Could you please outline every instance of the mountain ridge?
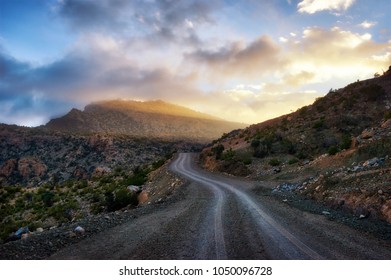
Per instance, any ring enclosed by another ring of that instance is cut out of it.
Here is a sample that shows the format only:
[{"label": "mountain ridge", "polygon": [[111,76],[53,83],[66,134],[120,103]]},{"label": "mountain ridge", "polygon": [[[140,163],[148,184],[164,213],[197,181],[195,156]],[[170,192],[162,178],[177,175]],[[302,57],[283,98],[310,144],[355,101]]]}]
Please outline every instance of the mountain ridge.
[{"label": "mountain ridge", "polygon": [[97,133],[120,134],[129,135],[137,137],[149,137],[183,139],[196,139],[202,141],[210,141],[226,133],[236,129],[245,127],[245,124],[226,121],[213,116],[195,111],[182,106],[172,104],[159,100],[139,102],[141,101],[109,100],[91,103],[85,107],[83,111],[77,109],[73,109],[64,116],[50,120],[44,127],[50,130],[77,133]]}]

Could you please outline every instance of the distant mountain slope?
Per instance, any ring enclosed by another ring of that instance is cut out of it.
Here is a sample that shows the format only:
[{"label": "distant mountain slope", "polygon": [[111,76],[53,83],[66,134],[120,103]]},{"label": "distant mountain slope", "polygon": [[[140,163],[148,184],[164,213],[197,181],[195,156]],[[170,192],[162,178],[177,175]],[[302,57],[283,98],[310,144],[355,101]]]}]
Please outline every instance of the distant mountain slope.
[{"label": "distant mountain slope", "polygon": [[184,107],[167,103],[159,100],[143,102],[133,101],[115,100],[93,103],[85,107],[84,111],[73,109],[65,116],[49,121],[45,127],[51,130],[64,131],[76,133],[98,133],[121,134],[139,137],[154,137],[176,139],[186,139],[211,140],[219,137],[223,134],[239,128],[244,128],[244,124],[225,121],[212,116],[194,111]]}]

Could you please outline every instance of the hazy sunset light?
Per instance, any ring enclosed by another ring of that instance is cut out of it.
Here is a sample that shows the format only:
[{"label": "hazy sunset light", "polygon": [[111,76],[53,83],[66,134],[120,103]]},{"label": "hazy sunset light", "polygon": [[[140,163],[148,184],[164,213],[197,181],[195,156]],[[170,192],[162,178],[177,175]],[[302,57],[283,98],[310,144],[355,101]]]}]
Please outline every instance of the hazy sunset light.
[{"label": "hazy sunset light", "polygon": [[327,93],[330,88],[338,88],[356,80],[370,78],[377,72],[381,73],[391,65],[391,29],[390,20],[391,2],[387,0],[335,0],[329,1],[311,0],[242,1],[220,0],[194,1],[158,0],[0,0],[0,123],[37,126],[66,113],[73,107],[81,109],[90,102],[107,99],[162,100],[184,106],[228,120],[249,123],[255,123],[293,111]]}]

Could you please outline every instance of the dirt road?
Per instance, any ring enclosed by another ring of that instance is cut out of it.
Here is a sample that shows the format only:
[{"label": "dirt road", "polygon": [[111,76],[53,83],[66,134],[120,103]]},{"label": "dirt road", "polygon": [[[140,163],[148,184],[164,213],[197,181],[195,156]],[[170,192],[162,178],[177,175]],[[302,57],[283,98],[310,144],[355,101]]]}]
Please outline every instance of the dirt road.
[{"label": "dirt road", "polygon": [[379,240],[367,234],[356,231],[346,226],[328,220],[323,216],[306,213],[279,202],[268,196],[255,195],[253,190],[259,187],[255,183],[215,174],[200,169],[196,166],[193,154],[180,154],[170,166],[170,170],[188,179],[190,183],[179,189],[175,195],[178,199],[164,207],[146,214],[134,220],[102,232],[62,250],[51,256],[51,259],[391,259],[390,241]]}]

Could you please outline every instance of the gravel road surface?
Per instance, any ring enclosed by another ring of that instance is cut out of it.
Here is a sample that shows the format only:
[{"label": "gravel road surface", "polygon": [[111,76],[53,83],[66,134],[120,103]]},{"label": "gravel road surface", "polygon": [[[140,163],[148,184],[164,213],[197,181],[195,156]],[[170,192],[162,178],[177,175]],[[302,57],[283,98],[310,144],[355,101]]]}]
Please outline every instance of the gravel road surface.
[{"label": "gravel road surface", "polygon": [[199,168],[196,163],[194,154],[182,153],[171,163],[170,170],[187,179],[189,183],[179,188],[173,196],[179,196],[165,207],[159,207],[154,211],[149,211],[144,215],[86,238],[51,255],[50,259],[391,259],[390,241],[378,239],[370,235],[330,220],[323,216],[301,211],[275,199],[267,195],[256,195],[254,189],[262,187],[258,183],[208,172]]}]

